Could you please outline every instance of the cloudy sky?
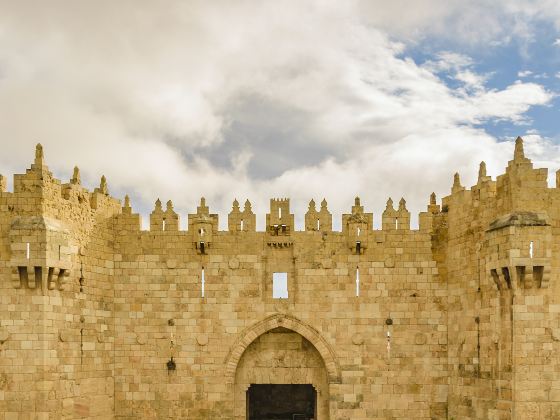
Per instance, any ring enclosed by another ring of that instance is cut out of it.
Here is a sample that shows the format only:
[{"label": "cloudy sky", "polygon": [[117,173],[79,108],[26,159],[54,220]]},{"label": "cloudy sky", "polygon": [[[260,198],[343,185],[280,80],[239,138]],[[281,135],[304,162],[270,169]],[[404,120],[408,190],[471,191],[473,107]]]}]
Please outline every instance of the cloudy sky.
[{"label": "cloudy sky", "polygon": [[373,211],[377,227],[386,199],[405,197],[415,220],[434,190],[440,197],[449,193],[454,172],[459,171],[464,185],[474,185],[479,161],[486,160],[490,176],[500,174],[512,155],[512,141],[518,134],[526,138],[526,151],[536,164],[556,171],[560,166],[560,5],[557,0],[480,0],[258,1],[25,1],[0,1],[0,173],[8,177],[24,171],[32,161],[35,143],[42,142],[49,167],[59,177],[67,181],[75,164],[81,168],[83,184],[93,189],[105,173],[111,194],[120,197],[129,192],[135,211],[148,215],[156,199],[172,199],[182,216],[195,209],[200,196],[204,195],[212,210],[219,212],[224,227],[233,199],[251,199],[262,228],[270,197],[290,197],[300,225],[309,200],[326,198],[338,227],[341,213],[349,211],[355,195],[360,195],[367,211]]}]

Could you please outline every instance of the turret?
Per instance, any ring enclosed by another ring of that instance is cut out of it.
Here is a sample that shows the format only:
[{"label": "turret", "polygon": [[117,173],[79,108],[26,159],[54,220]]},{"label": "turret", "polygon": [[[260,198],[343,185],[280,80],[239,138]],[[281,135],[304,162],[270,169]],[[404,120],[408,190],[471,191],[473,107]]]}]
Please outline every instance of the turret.
[{"label": "turret", "polygon": [[352,253],[359,254],[364,253],[368,246],[368,234],[373,228],[373,213],[364,213],[364,209],[360,202],[360,198],[356,196],[354,205],[351,214],[342,214],[342,227],[343,233],[346,237],[347,246],[351,251]]},{"label": "turret", "polygon": [[282,199],[270,199],[270,212],[266,216],[266,220],[267,230],[270,235],[275,236],[290,235],[294,227],[294,215],[290,213],[290,200],[286,198]]},{"label": "turret", "polygon": [[218,214],[210,214],[204,197],[201,197],[200,204],[197,208],[197,214],[188,214],[188,229],[192,234],[192,239],[195,247],[200,254],[205,254],[210,247],[212,247],[214,235],[218,230]]}]

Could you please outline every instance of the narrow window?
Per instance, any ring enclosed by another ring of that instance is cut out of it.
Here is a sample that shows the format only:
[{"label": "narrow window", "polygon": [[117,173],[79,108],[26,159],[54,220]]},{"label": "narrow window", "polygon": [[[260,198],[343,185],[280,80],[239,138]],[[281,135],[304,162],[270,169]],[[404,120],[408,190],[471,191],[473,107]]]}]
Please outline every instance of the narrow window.
[{"label": "narrow window", "polygon": [[357,236],[360,236],[361,232],[361,228],[359,227],[357,227]]},{"label": "narrow window", "polygon": [[283,208],[279,207],[278,215],[281,220],[282,217],[282,209]]},{"label": "narrow window", "polygon": [[58,248],[58,259],[61,260],[61,245],[59,245]]},{"label": "narrow window", "polygon": [[360,280],[359,269],[360,268],[356,267],[355,279],[356,285],[356,296],[358,297],[360,294]]},{"label": "narrow window", "polygon": [[240,231],[243,231],[244,229],[244,222],[243,218],[240,222]]},{"label": "narrow window", "polygon": [[204,228],[200,228],[199,231],[200,236],[204,236],[205,232]]},{"label": "narrow window", "polygon": [[164,219],[162,223],[162,228],[164,232],[166,229],[166,220]]},{"label": "narrow window", "polygon": [[533,258],[534,247],[534,243],[535,242],[531,241],[529,247],[529,252],[530,258]]},{"label": "narrow window", "polygon": [[205,242],[201,241],[199,244],[201,253],[204,254],[205,252]]},{"label": "narrow window", "polygon": [[288,299],[288,280],[286,272],[274,272],[273,275],[273,299]]},{"label": "narrow window", "polygon": [[399,230],[398,229],[399,225],[398,218],[395,218],[395,229]]},{"label": "narrow window", "polygon": [[201,276],[201,297],[204,298],[205,296],[205,272],[204,267],[202,267]]},{"label": "narrow window", "polygon": [[320,229],[320,221],[318,218],[316,222],[316,228],[318,232]]},{"label": "narrow window", "polygon": [[30,245],[29,241],[26,245],[26,258],[29,259],[30,259]]},{"label": "narrow window", "polygon": [[286,233],[287,230],[286,225],[283,224],[281,227],[282,229],[282,233]]},{"label": "narrow window", "polygon": [[358,241],[356,243],[356,253],[359,254],[361,253],[361,243],[362,242]]}]

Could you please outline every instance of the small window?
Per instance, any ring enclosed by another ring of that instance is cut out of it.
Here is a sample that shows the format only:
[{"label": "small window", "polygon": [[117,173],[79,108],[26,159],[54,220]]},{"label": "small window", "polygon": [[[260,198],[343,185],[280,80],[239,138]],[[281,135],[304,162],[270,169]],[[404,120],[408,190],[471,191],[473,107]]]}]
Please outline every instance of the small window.
[{"label": "small window", "polygon": [[244,229],[244,222],[243,218],[240,222],[240,231],[243,231]]},{"label": "small window", "polygon": [[357,227],[357,236],[360,236],[361,232],[361,228],[359,227]]},{"label": "small window", "polygon": [[282,217],[282,209],[283,208],[279,207],[278,216],[281,220]]},{"label": "small window", "polygon": [[26,243],[26,258],[29,259],[30,259],[30,243],[28,243],[30,242]]},{"label": "small window", "polygon": [[59,245],[58,248],[58,260],[61,260],[61,245]]},{"label": "small window", "polygon": [[529,254],[530,258],[533,258],[534,248],[534,243],[535,242],[531,241],[529,247]]},{"label": "small window", "polygon": [[395,218],[395,228],[397,231],[399,227],[399,223],[398,218]]},{"label": "small window", "polygon": [[273,275],[273,299],[288,299],[288,278],[286,272],[274,272]]},{"label": "small window", "polygon": [[321,220],[317,219],[316,224],[316,230],[319,231],[320,229],[320,221]]},{"label": "small window", "polygon": [[205,232],[205,229],[204,228],[200,228],[199,231],[200,236],[203,236]]},{"label": "small window", "polygon": [[201,297],[204,298],[205,296],[205,273],[204,268],[203,266],[201,273]]},{"label": "small window", "polygon": [[359,269],[357,266],[355,275],[356,289],[356,296],[359,297],[360,293],[360,278]]},{"label": "small window", "polygon": [[162,230],[165,231],[166,229],[166,222],[165,218],[162,222]]}]

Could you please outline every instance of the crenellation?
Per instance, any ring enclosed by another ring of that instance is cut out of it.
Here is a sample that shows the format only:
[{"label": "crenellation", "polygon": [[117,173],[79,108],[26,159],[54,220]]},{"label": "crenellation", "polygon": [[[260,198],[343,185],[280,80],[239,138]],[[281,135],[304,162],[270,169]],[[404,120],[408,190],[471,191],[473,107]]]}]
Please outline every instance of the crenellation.
[{"label": "crenellation", "polygon": [[245,419],[257,385],[285,384],[310,385],[317,393],[315,417],[322,419],[429,418],[516,418],[553,418],[560,410],[556,395],[560,377],[559,342],[560,332],[560,257],[560,195],[546,185],[546,170],[533,168],[518,138],[513,159],[495,181],[487,175],[485,162],[480,163],[477,184],[466,190],[456,174],[451,194],[439,202],[432,193],[425,211],[419,214],[419,230],[412,230],[404,197],[396,207],[390,198],[381,217],[382,229],[373,230],[373,213],[367,213],[357,196],[349,214],[342,214],[342,232],[332,231],[332,217],[323,198],[320,209],[312,199],[305,215],[305,231],[296,231],[289,199],[271,199],[264,232],[256,231],[256,217],[247,199],[242,210],[234,199],[226,231],[219,231],[218,214],[212,214],[203,197],[195,214],[188,214],[188,230],[179,230],[179,218],[170,199],[164,208],[159,198],[150,216],[150,231],[141,231],[140,215],[133,212],[128,195],[122,203],[109,195],[105,177],[92,193],[81,186],[78,168],[65,185],[52,177],[39,144],[31,168],[14,178],[14,193],[6,193],[0,177],[0,275],[2,279],[0,339],[0,412],[9,418],[118,418]]},{"label": "crenellation", "polygon": [[454,174],[454,177],[452,189],[452,194],[456,194],[457,193],[466,190],[464,189],[466,188],[461,185],[460,176],[458,172]]},{"label": "crenellation", "polygon": [[228,228],[229,232],[256,232],[256,215],[252,211],[251,204],[249,200],[245,200],[244,208],[243,212],[240,211],[239,202],[235,199],[232,206],[232,210],[228,216]]},{"label": "crenellation", "polygon": [[5,193],[7,189],[7,180],[4,176],[0,174],[0,194]]},{"label": "crenellation", "polygon": [[173,204],[170,199],[166,204],[166,210],[163,215],[163,230],[167,232],[177,232],[179,229],[179,215],[175,212],[173,208]]},{"label": "crenellation", "polygon": [[309,204],[308,210],[305,216],[305,231],[313,231],[332,232],[332,214],[328,211],[326,199],[321,200],[321,207],[319,211],[317,211],[315,201],[312,199]]}]

